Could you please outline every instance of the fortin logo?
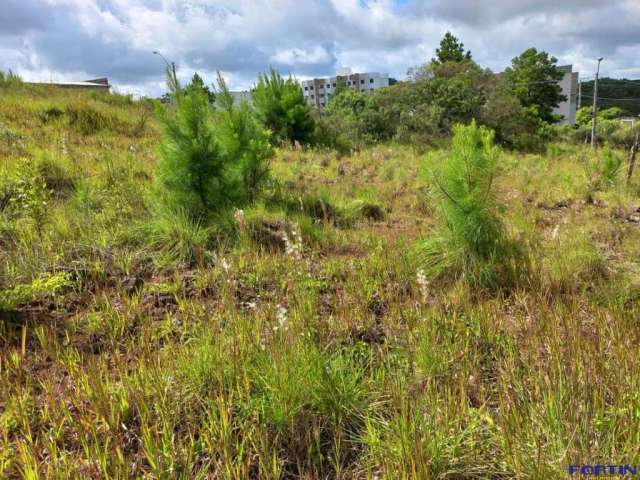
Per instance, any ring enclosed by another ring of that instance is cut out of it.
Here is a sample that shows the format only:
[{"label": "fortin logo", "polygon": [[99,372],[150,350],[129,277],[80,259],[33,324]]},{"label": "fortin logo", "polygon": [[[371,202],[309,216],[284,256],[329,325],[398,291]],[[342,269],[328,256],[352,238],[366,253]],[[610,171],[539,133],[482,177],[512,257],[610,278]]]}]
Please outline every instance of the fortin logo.
[{"label": "fortin logo", "polygon": [[640,465],[604,465],[600,464],[596,465],[584,465],[570,465],[568,468],[568,472],[571,477],[586,477],[591,478],[595,477],[610,478],[630,478],[638,476],[640,469]]}]

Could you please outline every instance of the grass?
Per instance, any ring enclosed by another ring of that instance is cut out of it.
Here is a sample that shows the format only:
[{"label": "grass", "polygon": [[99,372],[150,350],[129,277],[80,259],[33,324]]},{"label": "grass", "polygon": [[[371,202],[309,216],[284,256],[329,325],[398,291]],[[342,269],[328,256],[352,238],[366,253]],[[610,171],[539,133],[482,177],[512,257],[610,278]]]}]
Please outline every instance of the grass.
[{"label": "grass", "polygon": [[[501,153],[493,186],[505,234],[527,246],[533,281],[499,292],[479,291],[463,278],[421,278],[412,251],[438,231],[438,210],[426,192],[434,188],[418,174],[425,156],[406,146],[381,145],[345,156],[321,150],[278,150],[272,166],[273,181],[259,202],[231,220],[223,238],[208,225],[193,226],[176,214],[157,215],[150,200],[159,130],[153,117],[135,129],[147,106],[131,100],[16,86],[0,97],[0,313],[0,478],[433,478],[566,478],[568,464],[640,464],[640,357],[635,353],[640,345],[640,225],[635,218],[640,188],[637,177],[628,186],[615,174],[593,186],[603,154],[568,144],[554,145],[546,156]],[[93,116],[86,126],[75,125],[70,108]],[[260,227],[288,240],[266,245]],[[429,151],[431,160],[447,161],[449,149]]]}]

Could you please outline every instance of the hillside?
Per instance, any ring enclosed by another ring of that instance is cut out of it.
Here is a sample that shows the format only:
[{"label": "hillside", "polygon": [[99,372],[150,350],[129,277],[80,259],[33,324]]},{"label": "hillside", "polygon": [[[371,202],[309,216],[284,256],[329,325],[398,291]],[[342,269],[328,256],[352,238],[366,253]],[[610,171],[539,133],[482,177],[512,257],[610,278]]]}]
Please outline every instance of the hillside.
[{"label": "hillside", "polygon": [[226,237],[213,226],[155,215],[152,192],[161,130],[150,105],[119,96],[92,95],[46,88],[20,87],[0,93],[0,478],[517,478],[538,479],[565,478],[570,463],[640,464],[640,262],[640,179],[625,184],[624,167],[604,175],[605,150],[594,153],[580,145],[550,144],[544,155],[499,152],[497,175],[491,179],[505,233],[525,259],[528,276],[511,288],[488,291],[472,287],[467,278],[426,279],[420,265],[420,244],[435,237],[437,178],[424,173],[453,157],[450,149],[381,144],[341,156],[332,150],[276,148],[270,181],[258,203],[237,213]]},{"label": "hillside", "polygon": [[[602,108],[617,107],[621,108],[627,115],[640,116],[640,80],[614,79],[605,77],[600,79],[598,83],[598,91],[599,103]],[[594,80],[582,82],[582,98],[581,102],[582,106],[591,104],[593,95]]]}]

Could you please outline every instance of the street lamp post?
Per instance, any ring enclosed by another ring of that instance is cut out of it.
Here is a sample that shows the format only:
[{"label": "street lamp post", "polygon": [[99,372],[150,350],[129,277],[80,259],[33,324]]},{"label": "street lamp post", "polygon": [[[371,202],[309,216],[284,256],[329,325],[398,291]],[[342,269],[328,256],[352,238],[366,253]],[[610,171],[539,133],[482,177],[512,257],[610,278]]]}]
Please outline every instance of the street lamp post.
[{"label": "street lamp post", "polygon": [[176,76],[176,72],[175,63],[173,62],[169,63],[165,57],[158,51],[154,50],[152,53],[156,55],[160,56],[172,73],[174,81],[177,77]]}]

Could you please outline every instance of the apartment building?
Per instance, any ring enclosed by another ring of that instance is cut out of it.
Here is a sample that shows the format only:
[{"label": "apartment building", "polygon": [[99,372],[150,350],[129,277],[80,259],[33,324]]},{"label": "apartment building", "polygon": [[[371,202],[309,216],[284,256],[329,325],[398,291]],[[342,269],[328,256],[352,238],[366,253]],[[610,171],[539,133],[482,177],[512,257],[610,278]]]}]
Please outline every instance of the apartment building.
[{"label": "apartment building", "polygon": [[371,94],[377,89],[390,86],[388,74],[383,74],[375,72],[367,73],[353,73],[348,69],[337,72],[336,76],[323,78],[317,78],[301,82],[301,87],[305,98],[309,104],[321,109],[326,106],[329,100],[334,93],[338,85],[342,83],[348,88],[358,90],[364,93]]},{"label": "apartment building", "polygon": [[573,72],[572,65],[564,65],[557,68],[565,74],[559,82],[559,84],[562,89],[562,94],[566,96],[567,100],[559,104],[557,108],[554,109],[554,114],[561,115],[564,117],[558,124],[565,125],[574,125],[576,121],[576,115],[578,99],[579,72]]}]

